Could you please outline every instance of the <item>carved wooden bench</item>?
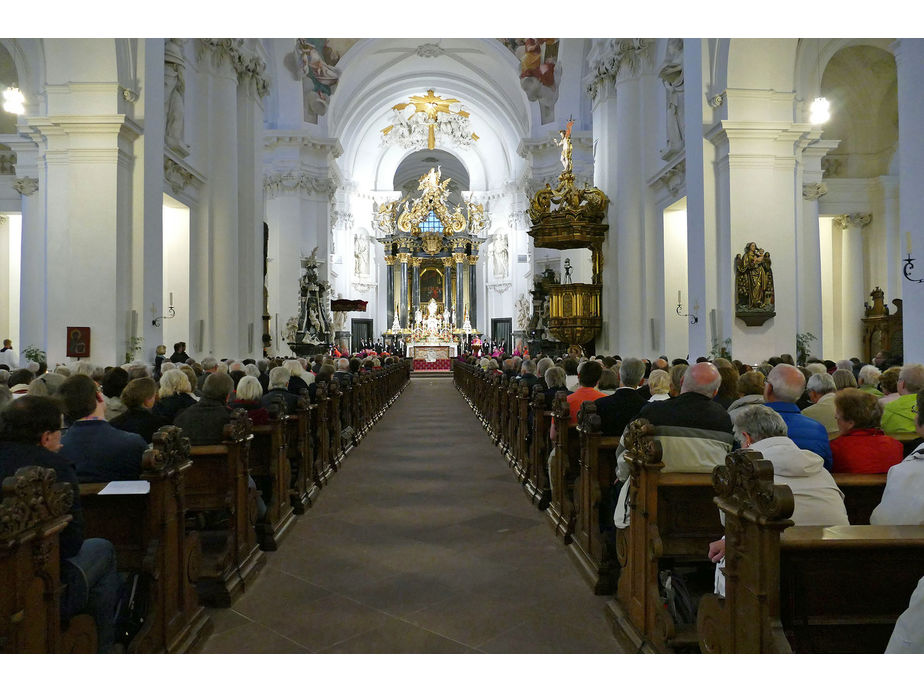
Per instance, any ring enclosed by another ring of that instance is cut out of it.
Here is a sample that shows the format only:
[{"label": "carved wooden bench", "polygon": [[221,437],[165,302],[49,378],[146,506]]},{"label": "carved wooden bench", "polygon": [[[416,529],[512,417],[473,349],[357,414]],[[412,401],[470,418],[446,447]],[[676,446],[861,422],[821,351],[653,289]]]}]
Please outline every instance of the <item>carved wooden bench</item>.
[{"label": "carved wooden bench", "polygon": [[660,570],[680,566],[706,568],[709,543],[721,537],[723,529],[713,502],[712,476],[705,473],[662,473],[663,466],[661,444],[654,439],[655,427],[642,418],[630,423],[625,432],[626,460],[630,465],[629,490],[630,526],[616,532],[617,556],[620,568],[616,599],[607,602],[607,613],[617,638],[631,651],[672,652],[695,648],[697,642],[696,625],[683,626],[675,622],[661,595],[659,576]]},{"label": "carved wooden bench", "polygon": [[524,489],[531,502],[536,505],[541,511],[545,511],[550,501],[550,491],[547,464],[550,449],[549,440],[549,431],[551,419],[551,411],[546,409],[546,401],[545,392],[539,384],[533,387],[532,399],[529,405],[532,418],[530,429],[531,433],[528,449],[527,468],[527,476],[524,480]]},{"label": "carved wooden bench", "polygon": [[580,442],[576,429],[569,426],[570,410],[566,392],[558,392],[553,403],[552,415],[555,425],[555,440],[550,443],[554,452],[549,456],[549,466],[550,500],[545,512],[550,525],[555,533],[567,544],[571,543],[576,517],[576,512],[574,504],[574,483],[578,473],[577,462]]},{"label": "carved wooden bench", "polygon": [[289,489],[291,481],[291,471],[287,452],[285,431],[287,424],[287,415],[276,402],[269,405],[270,421],[266,424],[252,426],[253,438],[250,451],[250,473],[261,493],[267,509],[265,517],[256,523],[256,529],[258,541],[263,551],[273,551],[278,548],[278,544],[294,523],[295,517],[290,498]]},{"label": "carved wooden bench", "polygon": [[257,514],[256,492],[248,487],[249,454],[252,438],[251,423],[243,409],[232,412],[232,422],[225,427],[223,443],[215,445],[192,446],[190,453],[193,463],[186,478],[188,511],[198,520],[206,520],[199,532],[202,549],[202,563],[197,588],[200,600],[209,606],[229,606],[255,578],[266,559],[256,540],[255,525]]},{"label": "carved wooden bench", "polygon": [[119,571],[144,572],[150,579],[150,605],[144,625],[126,649],[130,653],[181,653],[193,650],[211,632],[212,624],[196,595],[196,582],[201,561],[199,538],[196,532],[185,532],[185,478],[191,467],[188,441],[176,426],[165,426],[154,434],[152,447],[143,455],[141,479],[149,483],[148,493],[100,493],[108,484],[81,484],[80,488],[86,535],[106,538],[115,546]]},{"label": "carved wooden bench", "polygon": [[858,474],[838,473],[832,475],[839,488],[844,494],[844,500],[849,520],[851,525],[868,525],[872,512],[881,501],[886,481],[887,474]]},{"label": "carved wooden bench", "polygon": [[61,628],[60,601],[63,588],[60,577],[59,534],[71,519],[69,512],[73,497],[73,489],[69,484],[57,482],[54,470],[28,465],[3,481],[0,505],[0,653],[8,654],[51,653],[96,653],[97,637],[95,622],[89,614],[80,614],[71,618],[65,631]]},{"label": "carved wooden bench", "polygon": [[788,486],[773,484],[773,466],[756,452],[745,450],[728,455],[727,464],[713,471],[717,506],[725,512],[726,560],[726,598],[708,595],[700,601],[698,617],[699,640],[703,652],[730,653],[883,653],[898,616],[906,609],[911,595],[924,572],[924,526],[878,526],[792,527],[793,495]]}]

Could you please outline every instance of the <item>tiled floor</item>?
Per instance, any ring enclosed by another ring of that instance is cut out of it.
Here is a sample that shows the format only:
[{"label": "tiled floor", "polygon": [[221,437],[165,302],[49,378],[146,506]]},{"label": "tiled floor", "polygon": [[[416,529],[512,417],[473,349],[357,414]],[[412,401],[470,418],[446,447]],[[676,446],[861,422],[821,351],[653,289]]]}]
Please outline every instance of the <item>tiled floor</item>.
[{"label": "tiled floor", "polygon": [[472,412],[448,378],[414,378],[401,397],[346,460],[343,467],[272,554],[254,586],[229,609],[210,609],[215,628],[202,650],[207,653],[466,653],[615,653],[620,651],[604,617],[605,598],[594,596],[538,510],[532,506]]}]

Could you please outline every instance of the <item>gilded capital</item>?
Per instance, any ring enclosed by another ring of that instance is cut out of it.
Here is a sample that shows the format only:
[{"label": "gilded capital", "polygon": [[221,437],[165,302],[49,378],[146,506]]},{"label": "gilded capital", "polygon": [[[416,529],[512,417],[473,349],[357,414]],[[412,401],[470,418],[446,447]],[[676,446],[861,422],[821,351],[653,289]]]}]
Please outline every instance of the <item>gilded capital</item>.
[{"label": "gilded capital", "polygon": [[480,256],[474,255],[471,256],[469,256],[468,260],[469,264],[473,266],[477,265]]},{"label": "gilded capital", "polygon": [[421,266],[422,262],[422,258],[418,257],[412,257],[410,261],[410,263],[413,267],[417,267],[418,268]]},{"label": "gilded capital", "polygon": [[455,263],[460,264],[466,262],[467,255],[464,253],[453,253],[452,258]]},{"label": "gilded capital", "polygon": [[397,254],[398,261],[403,264],[407,264],[410,260],[411,254],[406,252],[402,252]]},{"label": "gilded capital", "polygon": [[396,260],[395,256],[391,255],[386,255],[384,259],[385,259],[386,265],[391,266],[395,264]]},{"label": "gilded capital", "polygon": [[454,263],[454,261],[452,257],[443,257],[441,259],[443,266],[447,268],[451,268]]}]

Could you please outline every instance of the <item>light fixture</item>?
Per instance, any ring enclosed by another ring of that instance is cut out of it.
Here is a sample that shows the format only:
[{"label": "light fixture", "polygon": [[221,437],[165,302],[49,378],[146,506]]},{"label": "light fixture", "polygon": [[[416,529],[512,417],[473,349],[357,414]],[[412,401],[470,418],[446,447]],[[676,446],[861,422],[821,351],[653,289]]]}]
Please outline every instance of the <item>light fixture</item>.
[{"label": "light fixture", "polygon": [[829,101],[823,97],[816,97],[811,104],[810,109],[810,122],[813,124],[822,124],[828,121],[830,117],[829,108]]},{"label": "light fixture", "polygon": [[3,109],[10,113],[18,115],[25,113],[25,98],[21,90],[14,84],[3,90]]}]

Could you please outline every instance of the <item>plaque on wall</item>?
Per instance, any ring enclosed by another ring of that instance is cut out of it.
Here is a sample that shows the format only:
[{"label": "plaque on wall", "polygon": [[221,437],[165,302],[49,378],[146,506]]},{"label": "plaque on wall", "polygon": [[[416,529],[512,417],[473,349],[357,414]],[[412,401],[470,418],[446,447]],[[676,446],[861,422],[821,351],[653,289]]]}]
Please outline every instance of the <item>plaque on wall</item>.
[{"label": "plaque on wall", "polygon": [[745,247],[743,254],[736,255],[734,263],[736,281],[735,292],[735,315],[749,326],[759,326],[775,315],[775,295],[770,253],[758,247],[755,242],[749,242]]}]

